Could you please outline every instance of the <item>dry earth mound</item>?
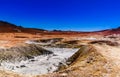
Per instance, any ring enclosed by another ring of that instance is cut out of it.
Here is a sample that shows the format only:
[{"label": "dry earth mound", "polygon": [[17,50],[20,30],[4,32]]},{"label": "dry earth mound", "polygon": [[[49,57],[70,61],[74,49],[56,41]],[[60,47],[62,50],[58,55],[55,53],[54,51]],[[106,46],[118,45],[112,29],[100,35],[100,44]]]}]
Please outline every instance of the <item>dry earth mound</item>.
[{"label": "dry earth mound", "polygon": [[[119,77],[120,76],[119,73],[118,68],[112,61],[111,63],[111,59],[107,58],[104,54],[103,56],[104,53],[102,53],[104,52],[100,53],[100,50],[96,49],[98,47],[92,46],[82,46],[80,50],[74,54],[71,58],[69,58],[68,62],[72,62],[72,64],[70,64],[70,65],[66,67],[66,66],[61,67],[60,69],[61,71],[59,72],[46,75],[38,76],[40,75],[36,76],[34,77],[117,77],[117,76]],[[113,51],[112,53],[114,53]]]},{"label": "dry earth mound", "polygon": [[3,61],[10,61],[14,62],[15,61],[19,61],[29,59],[34,57],[32,56],[36,56],[44,54],[50,54],[53,52],[44,49],[42,48],[38,45],[30,44],[31,45],[26,44],[28,45],[22,46],[14,47],[2,49],[0,49],[0,59],[1,63]]}]

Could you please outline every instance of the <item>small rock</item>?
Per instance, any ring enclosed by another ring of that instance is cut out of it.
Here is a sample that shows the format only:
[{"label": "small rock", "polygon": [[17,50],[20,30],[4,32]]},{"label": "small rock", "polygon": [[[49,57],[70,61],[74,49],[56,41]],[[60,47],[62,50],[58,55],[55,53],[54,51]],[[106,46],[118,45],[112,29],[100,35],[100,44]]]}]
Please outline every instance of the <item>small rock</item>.
[{"label": "small rock", "polygon": [[32,59],[29,61],[33,62],[37,60]]},{"label": "small rock", "polygon": [[19,68],[19,66],[16,66],[16,68]]},{"label": "small rock", "polygon": [[21,68],[26,67],[25,65],[22,65],[20,66]]}]

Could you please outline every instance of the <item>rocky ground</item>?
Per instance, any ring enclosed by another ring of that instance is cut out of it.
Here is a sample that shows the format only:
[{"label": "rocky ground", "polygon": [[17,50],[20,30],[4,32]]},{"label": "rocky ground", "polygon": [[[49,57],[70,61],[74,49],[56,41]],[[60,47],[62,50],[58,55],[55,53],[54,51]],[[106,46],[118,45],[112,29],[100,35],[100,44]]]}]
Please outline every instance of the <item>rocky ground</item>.
[{"label": "rocky ground", "polygon": [[[1,69],[0,73],[2,77],[8,77],[12,76],[15,77],[32,77],[30,76],[37,77],[90,77],[88,76],[97,77],[119,77],[119,68],[120,70],[119,64],[120,64],[119,60],[120,60],[119,56],[120,50],[119,37],[113,37],[109,36],[103,37],[99,37],[99,39],[96,37],[73,37],[69,38],[61,36],[57,37],[58,38],[53,37],[53,35],[49,38],[48,36],[44,36],[46,37],[40,39],[38,38],[32,38],[36,36],[36,35],[29,34],[31,35],[14,34],[16,35],[11,37],[8,38],[9,39],[10,38],[10,40],[4,39],[6,40],[1,40],[1,47],[0,51],[1,57],[0,55],[1,64],[0,69]],[[20,38],[24,36],[24,37],[28,37],[29,35],[29,38]],[[17,36],[17,38],[16,39],[12,39],[16,37],[15,36]],[[7,36],[3,35],[1,35],[5,37]],[[12,45],[13,41],[15,43]]]},{"label": "rocky ground", "polygon": [[120,77],[120,28],[93,32],[84,32],[64,31],[52,31],[33,29],[25,28],[18,26],[5,22],[0,22],[0,73],[0,77]]}]

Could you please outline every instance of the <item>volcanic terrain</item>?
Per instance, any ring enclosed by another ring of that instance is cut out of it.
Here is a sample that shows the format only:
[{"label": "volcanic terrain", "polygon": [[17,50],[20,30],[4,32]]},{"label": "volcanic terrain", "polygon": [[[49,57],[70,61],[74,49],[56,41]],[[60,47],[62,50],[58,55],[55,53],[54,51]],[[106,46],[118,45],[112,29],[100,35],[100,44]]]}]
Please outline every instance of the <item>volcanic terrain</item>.
[{"label": "volcanic terrain", "polygon": [[0,77],[120,77],[120,27],[113,29],[104,30],[100,31],[88,32],[65,31],[56,30],[52,31],[50,31],[42,29],[29,28],[25,28],[21,26],[17,26],[14,24],[9,23],[4,21],[0,21]]}]

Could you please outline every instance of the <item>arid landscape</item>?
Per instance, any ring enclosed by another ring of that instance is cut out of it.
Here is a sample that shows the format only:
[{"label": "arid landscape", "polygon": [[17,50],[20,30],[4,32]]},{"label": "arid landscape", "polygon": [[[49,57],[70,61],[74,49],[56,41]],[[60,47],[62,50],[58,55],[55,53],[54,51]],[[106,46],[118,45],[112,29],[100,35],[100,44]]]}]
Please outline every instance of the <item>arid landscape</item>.
[{"label": "arid landscape", "polygon": [[26,28],[9,23],[4,21],[0,21],[0,77],[120,77],[120,28],[104,30],[100,31],[88,32],[66,31],[62,31],[58,30],[50,31],[42,29]]}]

